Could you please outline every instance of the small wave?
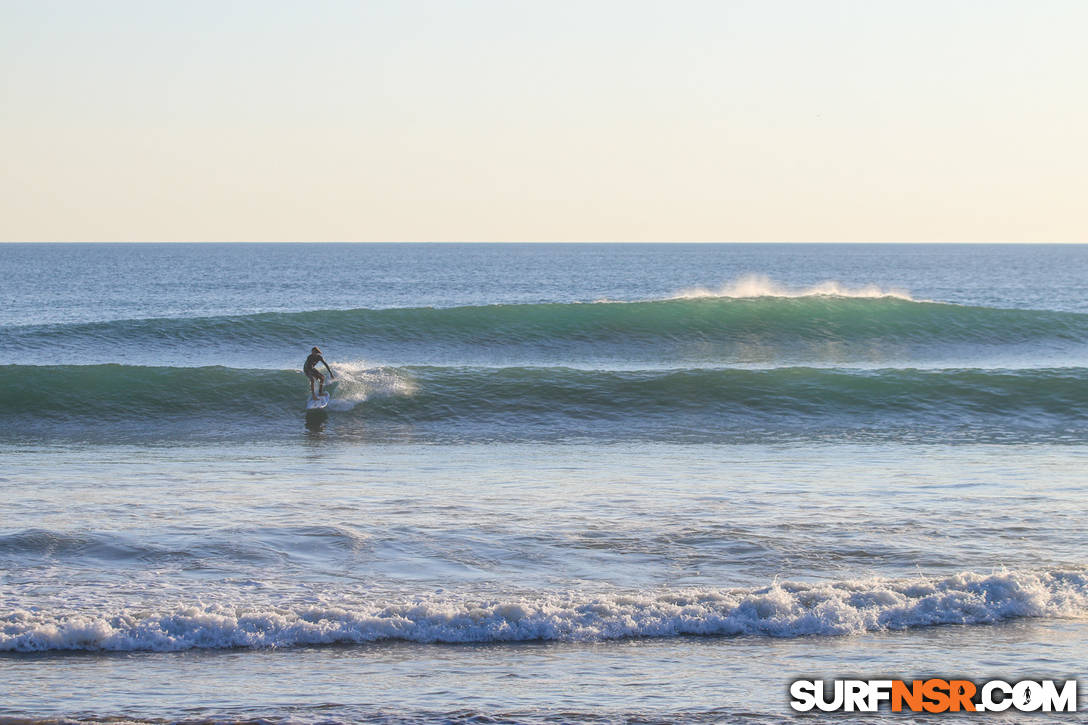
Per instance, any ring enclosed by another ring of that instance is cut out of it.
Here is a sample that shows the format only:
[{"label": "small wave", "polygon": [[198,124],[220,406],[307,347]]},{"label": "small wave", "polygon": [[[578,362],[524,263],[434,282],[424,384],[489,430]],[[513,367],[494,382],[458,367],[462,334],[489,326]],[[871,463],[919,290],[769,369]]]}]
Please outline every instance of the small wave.
[{"label": "small wave", "polygon": [[559,641],[595,641],[637,637],[673,637],[683,635],[742,635],[780,637],[847,635],[948,624],[988,624],[1021,617],[1082,617],[1088,614],[1088,573],[1077,571],[1005,572],[986,575],[968,572],[945,578],[879,579],[818,583],[779,583],[756,589],[691,590],[587,596],[575,594],[532,596],[470,601],[450,597],[315,605],[249,606],[244,603],[180,606],[161,610],[123,609],[109,613],[14,611],[0,618],[0,651],[29,652],[65,650],[174,651],[198,648],[278,647],[399,640],[424,643]]},{"label": "small wave", "polygon": [[190,562],[202,559],[239,562],[249,565],[261,563],[283,567],[286,558],[295,554],[306,558],[317,552],[333,557],[339,552],[360,550],[370,545],[367,536],[343,527],[329,526],[262,526],[256,529],[232,528],[228,531],[211,532],[205,529],[193,535],[179,534],[161,535],[156,543],[151,543],[118,531],[103,531],[74,533],[36,528],[0,535],[0,563],[17,568],[24,565],[28,557],[36,561],[47,560],[51,562],[91,560],[106,562],[112,567],[123,566],[133,563],[163,565],[181,561]]}]

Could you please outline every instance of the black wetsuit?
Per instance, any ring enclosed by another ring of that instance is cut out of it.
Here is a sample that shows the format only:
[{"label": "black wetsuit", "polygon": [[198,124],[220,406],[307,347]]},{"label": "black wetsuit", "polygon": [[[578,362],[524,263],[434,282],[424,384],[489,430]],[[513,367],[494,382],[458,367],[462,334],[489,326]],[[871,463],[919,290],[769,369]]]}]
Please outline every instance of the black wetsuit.
[{"label": "black wetsuit", "polygon": [[321,354],[317,353],[311,353],[307,358],[302,371],[309,377],[322,377],[316,370],[316,364],[320,362],[328,367]]}]

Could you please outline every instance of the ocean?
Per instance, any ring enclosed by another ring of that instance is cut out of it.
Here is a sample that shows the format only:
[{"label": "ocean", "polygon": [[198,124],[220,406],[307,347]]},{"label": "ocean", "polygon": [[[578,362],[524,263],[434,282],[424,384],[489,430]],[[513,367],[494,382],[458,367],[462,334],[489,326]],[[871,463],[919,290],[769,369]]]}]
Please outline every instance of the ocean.
[{"label": "ocean", "polygon": [[[1088,705],[1088,245],[774,244],[0,244],[0,717],[6,725],[51,721],[344,723],[783,722],[821,718],[792,712],[788,685],[798,678],[1081,679],[1081,711]],[[327,410],[307,412],[302,361],[317,344],[337,376]],[[1088,722],[1082,712],[1029,716],[934,714],[932,722]],[[840,723],[924,719],[886,712],[822,717]]]}]

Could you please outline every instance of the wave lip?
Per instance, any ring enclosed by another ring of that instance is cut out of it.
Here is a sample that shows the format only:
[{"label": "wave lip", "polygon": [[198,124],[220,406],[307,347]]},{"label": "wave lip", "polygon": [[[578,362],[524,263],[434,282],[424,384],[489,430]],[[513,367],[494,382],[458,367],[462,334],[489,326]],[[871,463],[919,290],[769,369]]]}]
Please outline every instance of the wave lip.
[{"label": "wave lip", "polygon": [[967,572],[944,578],[878,579],[820,583],[776,583],[760,589],[690,590],[654,593],[623,593],[592,596],[571,594],[470,601],[452,598],[432,598],[387,602],[356,602],[333,605],[250,606],[240,604],[184,605],[155,611],[123,610],[107,613],[15,611],[0,619],[0,651],[25,652],[80,650],[133,651],[173,651],[203,648],[250,648],[329,644],[359,644],[384,640],[434,643],[558,641],[597,641],[636,637],[671,637],[685,635],[739,635],[781,637],[847,635],[948,624],[988,624],[1021,617],[1080,617],[1088,615],[1088,571],[1009,572],[986,575]]}]

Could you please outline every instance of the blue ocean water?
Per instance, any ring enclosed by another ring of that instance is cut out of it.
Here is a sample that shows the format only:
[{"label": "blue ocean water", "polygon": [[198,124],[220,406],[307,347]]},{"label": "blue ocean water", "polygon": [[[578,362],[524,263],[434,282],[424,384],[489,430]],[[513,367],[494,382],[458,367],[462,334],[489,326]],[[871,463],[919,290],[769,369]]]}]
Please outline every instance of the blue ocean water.
[{"label": "blue ocean water", "polygon": [[[344,722],[785,721],[788,682],[806,676],[1085,677],[1088,593],[1085,469],[1088,453],[1088,246],[1027,245],[146,245],[0,245],[0,580],[0,718]],[[329,410],[307,413],[301,362],[316,343],[338,376]]]}]

